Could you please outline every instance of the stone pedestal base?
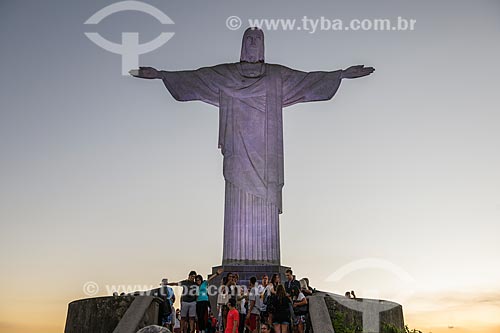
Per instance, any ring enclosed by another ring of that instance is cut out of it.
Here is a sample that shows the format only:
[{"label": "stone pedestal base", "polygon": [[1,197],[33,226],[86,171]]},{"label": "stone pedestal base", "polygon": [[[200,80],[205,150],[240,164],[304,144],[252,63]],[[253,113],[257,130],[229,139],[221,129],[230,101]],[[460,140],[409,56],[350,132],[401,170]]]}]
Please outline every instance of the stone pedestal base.
[{"label": "stone pedestal base", "polygon": [[[223,265],[212,267],[212,274],[215,274],[219,268],[223,268],[224,272],[221,276],[225,276],[229,273],[237,273],[239,276],[239,284],[248,286],[248,282],[251,277],[255,276],[260,283],[262,277],[265,273],[269,278],[269,282],[273,274],[278,273],[281,277],[281,281],[284,282],[285,276],[285,271],[290,268],[285,266],[268,264],[256,265],[248,265],[228,264]],[[217,276],[217,278],[213,280],[213,284],[220,285],[221,278]]]},{"label": "stone pedestal base", "polygon": [[[261,283],[262,276],[265,274],[269,277],[270,282],[272,275],[276,273],[280,274],[281,282],[285,281],[285,271],[291,267],[269,264],[249,265],[227,264],[212,267],[212,274],[215,274],[219,268],[223,268],[224,272],[219,276],[215,277],[210,284],[219,287],[223,278],[229,273],[237,273],[239,277],[238,285],[244,285],[248,287],[250,277],[255,276],[258,282]],[[210,302],[213,310],[212,310],[215,315],[217,314],[215,310],[217,302],[217,295],[210,295]]]}]

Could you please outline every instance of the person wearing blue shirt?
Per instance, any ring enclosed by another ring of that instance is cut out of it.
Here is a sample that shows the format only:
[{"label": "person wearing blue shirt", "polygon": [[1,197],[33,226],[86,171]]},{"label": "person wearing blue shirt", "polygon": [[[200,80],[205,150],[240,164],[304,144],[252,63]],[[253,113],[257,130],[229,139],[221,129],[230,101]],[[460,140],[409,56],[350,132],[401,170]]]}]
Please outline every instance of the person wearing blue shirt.
[{"label": "person wearing blue shirt", "polygon": [[198,329],[202,333],[206,333],[208,326],[209,310],[210,302],[209,304],[208,286],[209,282],[217,276],[223,272],[223,269],[219,269],[216,274],[214,274],[207,279],[209,280],[203,280],[203,277],[200,275],[196,275],[195,282],[198,287],[197,297],[196,302],[196,311],[198,322]]}]

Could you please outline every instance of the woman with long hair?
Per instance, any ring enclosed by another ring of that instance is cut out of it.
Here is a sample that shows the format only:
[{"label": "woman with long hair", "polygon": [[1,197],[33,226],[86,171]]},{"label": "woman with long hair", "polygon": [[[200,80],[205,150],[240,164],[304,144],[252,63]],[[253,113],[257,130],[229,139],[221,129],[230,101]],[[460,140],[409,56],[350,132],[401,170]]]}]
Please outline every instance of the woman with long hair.
[{"label": "woman with long hair", "polygon": [[205,333],[208,327],[208,317],[210,304],[209,301],[208,289],[208,285],[214,278],[222,273],[224,269],[219,269],[216,273],[209,277],[208,280],[204,280],[202,275],[197,275],[195,278],[195,282],[198,287],[198,290],[196,304],[196,311],[198,328],[201,332]]},{"label": "woman with long hair", "polygon": [[271,290],[272,294],[276,294],[276,289],[279,284],[281,284],[281,279],[279,274],[273,274],[271,279],[270,283],[272,287]]},{"label": "woman with long hair", "polygon": [[294,320],[293,326],[294,328],[294,332],[299,333],[304,333],[304,328],[306,324],[308,315],[308,303],[307,299],[302,290],[306,288],[306,283],[303,279],[300,282],[300,289],[295,290],[293,293],[292,302],[293,302]]},{"label": "woman with long hair", "polygon": [[270,304],[271,302],[272,296],[276,295],[276,290],[277,286],[281,283],[280,275],[276,273],[272,275],[270,282],[266,287],[266,289],[264,295],[264,304],[266,305],[267,317],[267,322],[272,325],[273,321],[273,315],[274,309],[272,304]]},{"label": "woman with long hair", "polygon": [[291,306],[291,302],[287,295],[284,287],[282,284],[278,284],[276,290],[276,294],[272,296],[271,303],[273,310],[273,325],[276,333],[288,333],[288,328],[291,322],[291,314],[290,310]]}]

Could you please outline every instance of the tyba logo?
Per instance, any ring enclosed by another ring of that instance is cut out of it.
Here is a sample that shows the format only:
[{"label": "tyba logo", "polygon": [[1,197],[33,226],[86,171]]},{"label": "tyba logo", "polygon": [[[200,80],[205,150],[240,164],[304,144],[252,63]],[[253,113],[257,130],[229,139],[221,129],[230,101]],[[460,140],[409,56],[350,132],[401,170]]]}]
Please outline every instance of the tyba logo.
[{"label": "tyba logo", "polygon": [[[102,37],[99,33],[91,32],[85,32],[85,35],[93,42],[102,48],[113,53],[122,55],[122,75],[128,75],[128,70],[139,67],[139,55],[153,51],[160,47],[173,37],[174,33],[170,32],[162,32],[158,37],[146,43],[139,44],[139,32],[122,32],[122,44],[114,43]],[[125,11],[137,11],[146,13],[154,17],[162,24],[174,24],[174,22],[164,13],[155,7],[145,3],[137,1],[124,1],[115,3],[103,8],[90,17],[84,24],[97,24],[106,17],[115,13]]]}]

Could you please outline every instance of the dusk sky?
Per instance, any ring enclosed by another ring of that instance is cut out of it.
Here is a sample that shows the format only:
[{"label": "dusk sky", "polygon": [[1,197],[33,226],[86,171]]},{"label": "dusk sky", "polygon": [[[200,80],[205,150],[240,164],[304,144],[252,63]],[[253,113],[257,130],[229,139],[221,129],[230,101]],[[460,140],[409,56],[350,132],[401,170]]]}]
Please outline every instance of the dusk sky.
[{"label": "dusk sky", "polygon": [[[282,264],[291,266],[298,278],[309,277],[312,287],[341,294],[353,288],[359,297],[388,299],[402,304],[407,325],[427,333],[500,333],[500,64],[500,1],[290,1],[218,1],[168,0],[144,1],[167,15],[175,24],[162,24],[149,14],[130,10],[109,15],[96,25],[83,24],[97,11],[119,1],[75,0],[22,1],[2,0],[0,4],[0,259],[0,333],[46,333],[63,332],[68,302],[87,297],[89,283],[99,287],[94,296],[109,295],[110,286],[157,286],[164,276],[173,281],[184,279],[192,268],[205,276],[222,260],[224,185],[221,154],[217,147],[218,108],[201,102],[175,102],[160,80],[139,80],[122,74],[122,57],[95,45],[84,33],[97,32],[107,40],[121,44],[123,32],[138,32],[140,44],[151,41],[163,32],[175,33],[164,45],[139,57],[139,64],[166,70],[181,70],[239,61],[242,34],[252,19],[295,19],[294,29],[264,27],[266,61],[305,71],[342,69],[359,64],[376,67],[375,73],[367,78],[344,80],[332,101],[300,104],[284,109],[285,185],[283,192],[283,213],[280,217]],[[412,30],[326,30],[326,20],[345,22],[388,19],[395,25],[399,18],[416,21]],[[241,18],[241,28],[234,29],[231,16]],[[318,22],[315,32],[302,22]]]}]

